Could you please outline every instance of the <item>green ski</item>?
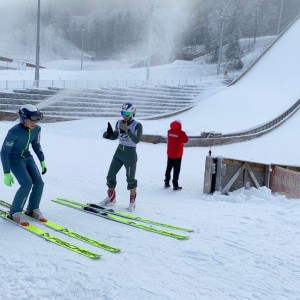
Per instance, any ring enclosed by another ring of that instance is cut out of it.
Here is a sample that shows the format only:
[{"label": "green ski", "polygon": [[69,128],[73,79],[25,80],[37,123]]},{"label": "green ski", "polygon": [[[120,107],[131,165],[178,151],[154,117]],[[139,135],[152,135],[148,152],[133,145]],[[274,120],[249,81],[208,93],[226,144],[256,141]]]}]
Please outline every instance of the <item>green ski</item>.
[{"label": "green ski", "polygon": [[138,228],[148,231],[167,236],[181,240],[185,240],[189,238],[188,236],[185,236],[165,231],[149,226],[137,223],[131,220],[121,217],[105,212],[101,212],[98,210],[89,206],[81,205],[70,203],[56,199],[55,199],[51,201],[69,207],[75,209],[95,215],[106,219],[111,220]]},{"label": "green ski", "polygon": [[[52,229],[69,236],[92,245],[103,249],[112,252],[119,252],[122,250],[121,249],[113,247],[103,242],[95,240],[77,233],[66,228],[60,225],[55,223],[48,220],[47,222],[39,222],[38,220],[31,218],[32,219]],[[5,207],[10,208],[11,204],[5,201],[1,200],[0,199],[0,204]]]},{"label": "green ski", "polygon": [[193,232],[193,230],[164,223],[162,223],[155,221],[143,218],[130,214],[115,210],[103,207],[99,205],[90,203],[84,203],[64,198],[58,198],[56,199],[62,201],[77,205],[85,206],[89,206],[94,208],[100,211],[105,212],[128,219],[145,223],[158,226],[180,231],[189,232]]},{"label": "green ski", "polygon": [[41,238],[66,248],[81,255],[85,256],[92,259],[98,259],[102,256],[98,254],[85,249],[68,242],[56,237],[45,231],[31,224],[28,226],[23,226],[10,219],[8,213],[0,209],[0,217],[24,229],[25,230],[34,234]]}]

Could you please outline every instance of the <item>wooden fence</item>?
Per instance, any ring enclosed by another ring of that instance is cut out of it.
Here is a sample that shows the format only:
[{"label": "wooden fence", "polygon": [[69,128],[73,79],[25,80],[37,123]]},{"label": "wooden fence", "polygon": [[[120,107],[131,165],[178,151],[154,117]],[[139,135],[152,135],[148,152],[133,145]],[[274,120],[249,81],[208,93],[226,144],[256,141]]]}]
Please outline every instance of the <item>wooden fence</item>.
[{"label": "wooden fence", "polygon": [[208,156],[206,158],[203,192],[203,193],[212,194],[217,191],[224,195],[228,194],[233,191],[241,188],[245,188],[247,189],[253,187],[258,188],[264,186],[270,188],[272,192],[283,194],[290,198],[300,198],[300,166],[286,166],[274,164],[266,164],[254,162],[238,160],[229,158]]}]

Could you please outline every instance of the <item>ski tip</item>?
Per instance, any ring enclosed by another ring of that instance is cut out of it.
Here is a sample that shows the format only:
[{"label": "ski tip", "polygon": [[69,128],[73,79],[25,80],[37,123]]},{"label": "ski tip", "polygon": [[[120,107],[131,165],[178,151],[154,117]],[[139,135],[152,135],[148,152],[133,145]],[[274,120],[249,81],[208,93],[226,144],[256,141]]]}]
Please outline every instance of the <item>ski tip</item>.
[{"label": "ski tip", "polygon": [[120,253],[121,251],[121,249],[117,249],[119,248],[115,249],[114,249],[111,251],[109,252],[116,253]]},{"label": "ski tip", "polygon": [[176,238],[179,240],[189,240],[190,237],[188,236],[181,236]]}]

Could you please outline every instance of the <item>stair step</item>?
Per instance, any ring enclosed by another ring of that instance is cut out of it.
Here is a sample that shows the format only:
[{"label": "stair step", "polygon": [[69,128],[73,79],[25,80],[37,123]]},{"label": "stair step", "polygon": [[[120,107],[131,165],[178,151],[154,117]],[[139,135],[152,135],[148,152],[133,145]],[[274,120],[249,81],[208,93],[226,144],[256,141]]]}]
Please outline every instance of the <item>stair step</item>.
[{"label": "stair step", "polygon": [[42,89],[17,89],[12,92],[0,92],[0,111],[16,113],[21,105],[25,104],[42,105],[41,109],[44,115],[49,118],[53,117],[70,118],[74,119],[78,118],[97,117],[120,117],[120,107],[125,102],[133,102],[137,109],[139,118],[163,115],[173,114],[190,108],[197,104],[201,95],[207,95],[213,91],[226,86],[220,82],[213,82],[209,84],[207,82],[197,85],[180,85],[176,86],[164,85],[137,87],[139,86],[125,87],[101,87],[97,89],[81,89],[77,88],[69,89],[54,88]]}]

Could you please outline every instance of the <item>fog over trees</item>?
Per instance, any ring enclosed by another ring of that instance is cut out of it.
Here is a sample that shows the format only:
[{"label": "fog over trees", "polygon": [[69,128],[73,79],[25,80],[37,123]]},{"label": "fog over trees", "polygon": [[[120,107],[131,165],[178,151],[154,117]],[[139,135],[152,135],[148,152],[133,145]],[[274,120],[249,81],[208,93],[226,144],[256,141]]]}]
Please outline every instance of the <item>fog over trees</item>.
[{"label": "fog over trees", "polygon": [[[229,44],[225,55],[239,62],[239,39],[244,38],[276,35],[300,12],[300,0],[171,0],[41,0],[41,52],[55,53],[61,56],[76,55],[80,52],[82,42],[84,38],[84,51],[96,59],[126,57],[128,53],[146,57],[149,38],[151,15],[153,19],[152,34],[152,52],[163,52],[172,55],[178,51],[199,46],[211,53],[212,61],[216,61],[218,52],[221,32],[223,26],[224,41]],[[3,43],[10,45],[23,45],[27,52],[35,48],[36,32],[37,0],[19,0],[9,1],[1,0],[0,19],[0,37],[2,45],[0,49],[0,56],[3,55]],[[75,48],[78,52],[70,52]]]}]

